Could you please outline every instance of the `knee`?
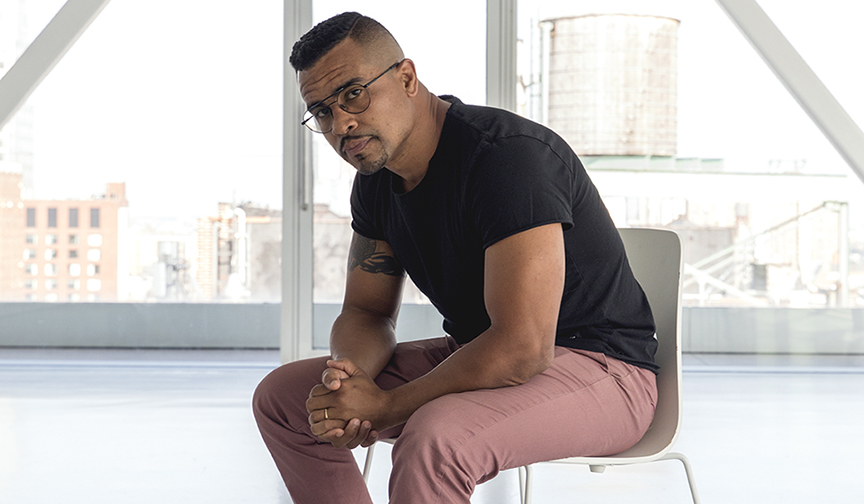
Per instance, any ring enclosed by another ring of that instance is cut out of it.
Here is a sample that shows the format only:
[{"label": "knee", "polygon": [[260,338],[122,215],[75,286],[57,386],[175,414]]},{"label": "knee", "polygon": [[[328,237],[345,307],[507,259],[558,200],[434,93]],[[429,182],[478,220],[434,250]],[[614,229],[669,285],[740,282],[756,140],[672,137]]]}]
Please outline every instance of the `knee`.
[{"label": "knee", "polygon": [[273,421],[281,424],[290,423],[295,419],[305,423],[307,415],[305,404],[309,392],[316,383],[316,374],[320,376],[320,370],[314,371],[318,367],[302,361],[283,365],[275,369],[262,379],[255,390],[252,399],[252,409],[259,426],[266,420]]},{"label": "knee", "polygon": [[281,367],[270,372],[260,381],[253,394],[252,401],[252,408],[257,418],[262,413],[271,411],[275,402],[274,400],[278,390],[281,379],[279,378]]}]

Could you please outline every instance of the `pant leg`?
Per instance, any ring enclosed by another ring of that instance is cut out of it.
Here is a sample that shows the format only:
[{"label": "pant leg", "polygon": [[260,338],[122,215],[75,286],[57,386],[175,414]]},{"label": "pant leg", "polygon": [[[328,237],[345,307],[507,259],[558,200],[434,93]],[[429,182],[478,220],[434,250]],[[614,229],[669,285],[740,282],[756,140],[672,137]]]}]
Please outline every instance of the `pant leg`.
[{"label": "pant leg", "polygon": [[597,353],[556,347],[556,356],[551,367],[522,385],[489,390],[481,390],[443,396],[419,408],[406,423],[393,450],[393,471],[390,482],[390,504],[468,504],[476,484],[489,480],[503,470],[542,461],[574,456],[599,456],[619,453],[636,443],[647,429],[652,419],[656,402],[656,381],[653,373]]},{"label": "pant leg", "polygon": [[[260,432],[295,503],[300,504],[317,504],[328,502],[343,504],[372,504],[354,455],[346,448],[336,448],[328,443],[321,443],[311,432],[305,403],[312,388],[320,383],[328,356],[289,363],[279,367],[265,377],[256,389],[253,399],[253,410]],[[388,390],[426,374],[459,347],[451,337],[398,344],[394,356],[375,381],[383,389]],[[383,436],[397,435],[401,427],[384,431]]]}]

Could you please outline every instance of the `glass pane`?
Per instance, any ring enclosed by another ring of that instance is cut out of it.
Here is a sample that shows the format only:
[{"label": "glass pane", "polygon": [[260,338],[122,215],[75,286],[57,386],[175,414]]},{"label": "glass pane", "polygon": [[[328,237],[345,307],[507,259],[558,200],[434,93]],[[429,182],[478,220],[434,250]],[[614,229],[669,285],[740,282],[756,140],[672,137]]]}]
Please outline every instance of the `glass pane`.
[{"label": "glass pane", "polygon": [[[864,304],[864,216],[860,208],[864,186],[714,1],[565,1],[539,0],[519,4],[521,113],[558,131],[581,157],[618,226],[668,227],[677,230],[685,240],[685,304],[692,306],[769,306],[822,307]],[[858,90],[862,69],[850,63],[845,48],[861,47],[864,37],[856,25],[861,8],[839,0],[820,3],[818,13],[809,5],[770,0],[760,3],[860,125],[864,123],[864,100]],[[846,214],[849,218],[849,247],[844,246]]]},{"label": "glass pane", "polygon": [[[50,269],[57,272],[56,300],[109,301],[274,302],[280,301],[282,52],[282,2],[252,2],[239,10],[234,2],[194,2],[112,0],[35,91],[17,117],[31,111],[25,122],[30,142],[0,162],[4,218],[3,233],[17,249],[14,262],[0,257],[0,298],[45,301],[45,281],[24,282],[28,265],[19,265],[25,246],[36,249],[35,280],[41,280],[49,222],[58,248]],[[41,1],[24,2],[34,24],[45,25],[63,2],[52,11]],[[99,275],[90,282],[67,282],[68,271]],[[21,2],[2,2],[2,19],[17,9]],[[30,216],[23,208],[33,209],[34,229],[25,228]],[[0,156],[4,155],[8,137],[0,135]],[[19,160],[27,155],[32,162],[30,168]]]},{"label": "glass pane", "polygon": [[[378,2],[363,4],[361,12],[379,21],[394,35],[406,56],[415,62],[420,79],[433,94],[453,94],[466,103],[485,104],[485,55],[486,19],[485,2],[462,2],[448,0],[436,3],[435,9],[424,10],[424,21],[418,24],[416,13],[406,8],[402,2]],[[314,183],[314,257],[315,347],[326,347],[330,324],[338,311],[343,298],[348,249],[351,237],[349,195],[356,170],[340,158],[320,135],[313,135]],[[313,10],[315,23],[342,12],[358,9],[355,1],[315,1]],[[426,298],[409,282],[404,294],[400,327],[411,327],[413,310],[409,305],[428,304]],[[442,36],[442,28],[449,33],[458,33],[459,37]],[[440,333],[440,323],[434,322],[430,325]],[[436,334],[421,334],[426,337]]]}]

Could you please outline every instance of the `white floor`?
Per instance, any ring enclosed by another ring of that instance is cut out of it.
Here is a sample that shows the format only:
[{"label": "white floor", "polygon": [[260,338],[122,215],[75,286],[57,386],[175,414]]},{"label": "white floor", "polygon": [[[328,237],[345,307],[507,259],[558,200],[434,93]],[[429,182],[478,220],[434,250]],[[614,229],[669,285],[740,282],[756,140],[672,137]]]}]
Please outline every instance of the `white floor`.
[{"label": "white floor", "polygon": [[[256,431],[249,407],[251,393],[262,376],[279,363],[277,351],[108,351],[0,349],[0,504],[84,503],[89,504],[179,503],[272,504],[291,502]],[[691,458],[702,502],[745,504],[864,501],[864,357],[686,355],[685,360],[685,424],[675,449]],[[634,468],[611,468],[603,474],[592,474],[586,469],[545,464],[536,466],[534,503],[689,503],[686,479],[679,463],[670,461]],[[518,503],[518,480],[513,470],[478,488],[475,504]],[[385,503],[389,448],[383,444],[376,453],[371,488],[376,503]]]}]

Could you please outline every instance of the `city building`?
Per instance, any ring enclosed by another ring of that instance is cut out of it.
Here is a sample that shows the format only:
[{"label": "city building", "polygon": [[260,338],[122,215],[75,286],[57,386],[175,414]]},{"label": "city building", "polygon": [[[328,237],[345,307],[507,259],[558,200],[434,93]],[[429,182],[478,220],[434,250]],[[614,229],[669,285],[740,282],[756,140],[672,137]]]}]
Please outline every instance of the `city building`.
[{"label": "city building", "polygon": [[281,211],[255,206],[249,203],[237,205],[230,203],[219,203],[217,215],[198,219],[197,246],[198,250],[195,277],[201,300],[277,302],[281,299]]},{"label": "city building", "polygon": [[125,183],[108,183],[104,194],[94,196],[88,200],[29,200],[21,198],[22,178],[20,174],[1,173],[0,178],[0,221],[4,225],[0,229],[0,254],[4,258],[0,270],[0,300],[51,301],[120,301],[126,299],[128,290],[128,204],[125,194]]},{"label": "city building", "polygon": [[130,234],[132,245],[130,264],[130,301],[196,301],[201,298],[194,276],[195,259],[197,255],[197,229],[194,221],[190,222],[171,219],[139,218],[130,223]]}]

